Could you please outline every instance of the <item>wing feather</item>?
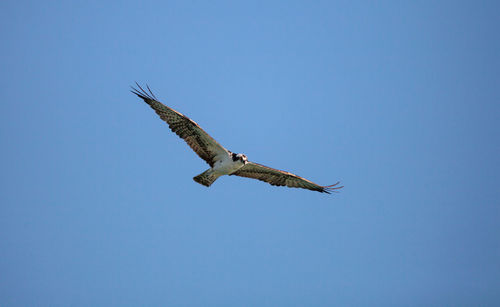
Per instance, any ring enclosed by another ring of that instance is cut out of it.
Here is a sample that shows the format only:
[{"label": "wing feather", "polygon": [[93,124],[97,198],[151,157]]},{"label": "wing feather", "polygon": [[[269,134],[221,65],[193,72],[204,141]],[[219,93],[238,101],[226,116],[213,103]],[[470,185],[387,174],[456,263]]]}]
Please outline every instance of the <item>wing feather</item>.
[{"label": "wing feather", "polygon": [[159,116],[163,120],[168,124],[170,129],[186,142],[191,148],[195,152],[212,167],[213,167],[217,157],[228,153],[229,152],[216,141],[195,122],[186,116],[170,108],[159,102],[148,86],[146,86],[149,93],[136,83],[139,89],[132,87],[132,92],[146,102]]},{"label": "wing feather", "polygon": [[285,186],[293,188],[300,188],[307,189],[324,193],[329,193],[334,192],[344,186],[338,186],[339,182],[329,186],[321,186],[297,175],[265,166],[254,162],[247,162],[244,166],[237,171],[231,174],[232,175],[256,179],[266,182],[274,186]]}]

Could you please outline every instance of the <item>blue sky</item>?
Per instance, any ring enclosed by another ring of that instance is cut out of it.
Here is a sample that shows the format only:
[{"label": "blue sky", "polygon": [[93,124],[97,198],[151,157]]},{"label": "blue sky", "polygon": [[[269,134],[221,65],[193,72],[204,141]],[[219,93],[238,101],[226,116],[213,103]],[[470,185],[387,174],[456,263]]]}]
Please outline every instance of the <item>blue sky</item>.
[{"label": "blue sky", "polygon": [[[475,305],[496,306],[500,303],[499,167],[500,147],[500,52],[498,4],[493,1],[356,2],[348,1],[255,1],[181,1],[177,2],[99,1],[2,1],[0,5],[2,47],[0,51],[1,111],[0,306],[135,306],[139,305],[188,306],[330,306],[334,305],[411,306]],[[222,177],[207,189],[191,179],[208,167],[141,101],[128,91],[133,82],[148,83],[161,101],[192,118],[229,150],[245,153],[250,160],[296,173],[326,186],[339,180],[346,186],[339,194],[329,195],[298,189],[278,188],[247,178]]]}]

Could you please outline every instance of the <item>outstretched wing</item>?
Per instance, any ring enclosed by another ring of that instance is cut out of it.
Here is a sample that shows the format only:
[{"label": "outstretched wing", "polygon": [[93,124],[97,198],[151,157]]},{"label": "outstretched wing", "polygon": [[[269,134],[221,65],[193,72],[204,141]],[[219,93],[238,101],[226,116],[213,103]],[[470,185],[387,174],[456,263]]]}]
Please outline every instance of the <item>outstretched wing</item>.
[{"label": "outstretched wing", "polygon": [[132,87],[132,93],[143,99],[169,126],[171,130],[184,140],[196,153],[212,167],[217,159],[218,156],[229,155],[228,151],[216,141],[195,122],[186,116],[170,108],[159,102],[147,85],[148,92],[145,91],[140,85],[136,83],[139,89]]},{"label": "outstretched wing", "polygon": [[301,177],[291,173],[271,168],[266,166],[251,162],[248,162],[241,168],[230,175],[234,175],[256,179],[267,182],[275,186],[284,186],[296,188],[302,188],[325,193],[332,193],[344,186],[338,186],[339,182],[333,185],[327,186],[321,186]]}]

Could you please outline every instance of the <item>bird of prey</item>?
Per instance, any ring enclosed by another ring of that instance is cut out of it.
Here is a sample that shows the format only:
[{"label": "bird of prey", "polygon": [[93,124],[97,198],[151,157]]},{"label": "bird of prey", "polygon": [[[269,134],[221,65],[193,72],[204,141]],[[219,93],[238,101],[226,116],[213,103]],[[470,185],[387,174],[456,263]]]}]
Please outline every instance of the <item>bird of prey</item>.
[{"label": "bird of prey", "polygon": [[146,84],[147,91],[143,89],[140,85],[136,83],[138,89],[132,87],[132,92],[143,100],[169,125],[170,129],[186,142],[196,154],[210,165],[209,169],[193,178],[198,183],[208,187],[219,177],[223,175],[233,175],[261,180],[275,186],[285,186],[295,188],[302,188],[325,193],[332,193],[344,186],[339,186],[339,182],[328,186],[321,186],[294,174],[284,171],[275,169],[256,163],[247,160],[246,155],[240,153],[236,154],[226,149],[222,146],[207,133],[195,122],[186,116],[175,110],[166,106],[159,101]]}]

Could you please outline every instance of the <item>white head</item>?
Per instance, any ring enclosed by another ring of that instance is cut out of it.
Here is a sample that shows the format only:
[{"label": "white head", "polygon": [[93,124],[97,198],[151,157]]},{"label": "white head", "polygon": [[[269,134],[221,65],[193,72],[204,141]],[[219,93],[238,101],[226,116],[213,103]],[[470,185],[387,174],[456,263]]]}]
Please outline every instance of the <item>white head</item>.
[{"label": "white head", "polygon": [[244,164],[248,163],[246,155],[242,154],[238,154],[232,153],[232,160],[235,161],[240,161]]}]

